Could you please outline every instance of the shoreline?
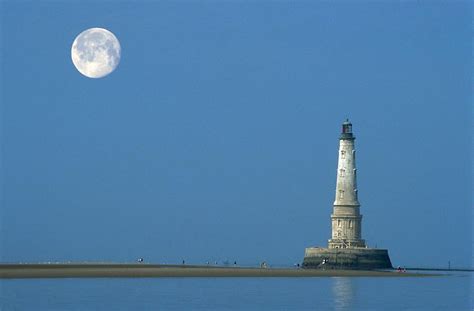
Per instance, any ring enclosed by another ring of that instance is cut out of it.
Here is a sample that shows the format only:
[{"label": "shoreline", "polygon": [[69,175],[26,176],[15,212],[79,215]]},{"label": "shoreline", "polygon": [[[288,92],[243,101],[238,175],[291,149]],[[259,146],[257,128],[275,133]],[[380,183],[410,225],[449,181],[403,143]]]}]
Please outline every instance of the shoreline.
[{"label": "shoreline", "polygon": [[82,264],[72,263],[70,264],[0,264],[0,279],[43,278],[134,278],[157,277],[418,277],[439,276],[439,274],[405,272],[373,270],[333,270],[278,268],[237,267],[183,265],[136,264],[108,264],[86,263]]}]

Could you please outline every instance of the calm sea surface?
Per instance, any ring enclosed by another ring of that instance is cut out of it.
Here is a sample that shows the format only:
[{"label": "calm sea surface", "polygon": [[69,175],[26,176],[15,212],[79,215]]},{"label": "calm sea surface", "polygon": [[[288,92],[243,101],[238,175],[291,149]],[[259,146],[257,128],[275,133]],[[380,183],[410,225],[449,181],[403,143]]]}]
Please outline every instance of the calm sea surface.
[{"label": "calm sea surface", "polygon": [[49,279],[24,280],[0,280],[0,310],[190,310],[418,310],[473,310],[472,299],[472,273],[459,273],[451,276],[420,278],[343,278],[339,277],[325,278],[160,278],[138,279]]}]

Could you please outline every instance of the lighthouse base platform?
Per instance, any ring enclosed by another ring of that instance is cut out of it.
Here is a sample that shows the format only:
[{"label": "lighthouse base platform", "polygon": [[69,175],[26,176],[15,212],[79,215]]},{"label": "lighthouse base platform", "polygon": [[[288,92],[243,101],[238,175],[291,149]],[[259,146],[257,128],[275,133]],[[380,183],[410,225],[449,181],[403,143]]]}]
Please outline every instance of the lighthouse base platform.
[{"label": "lighthouse base platform", "polygon": [[312,269],[346,269],[363,270],[386,269],[393,269],[392,264],[388,254],[388,250],[384,249],[360,248],[328,248],[310,247],[305,249],[305,255],[302,266],[303,268]]}]

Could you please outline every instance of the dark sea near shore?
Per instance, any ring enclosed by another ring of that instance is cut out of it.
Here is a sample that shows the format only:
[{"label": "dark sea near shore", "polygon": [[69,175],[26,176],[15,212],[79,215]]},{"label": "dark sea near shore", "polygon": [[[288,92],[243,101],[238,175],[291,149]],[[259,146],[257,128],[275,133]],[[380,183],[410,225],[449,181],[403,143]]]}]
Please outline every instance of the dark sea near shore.
[{"label": "dark sea near shore", "polygon": [[316,278],[141,278],[69,279],[22,279],[0,280],[0,310],[136,310],[473,310],[472,291],[472,273],[465,272],[443,276],[423,278],[324,277]]}]

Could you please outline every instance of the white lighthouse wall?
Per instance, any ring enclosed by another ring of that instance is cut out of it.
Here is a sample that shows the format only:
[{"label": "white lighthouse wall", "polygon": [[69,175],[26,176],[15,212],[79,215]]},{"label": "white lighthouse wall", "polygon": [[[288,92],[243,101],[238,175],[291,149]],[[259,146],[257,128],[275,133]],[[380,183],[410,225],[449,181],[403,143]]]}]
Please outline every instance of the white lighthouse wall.
[{"label": "white lighthouse wall", "polygon": [[336,190],[332,218],[332,234],[329,243],[329,248],[340,248],[365,247],[365,242],[362,238],[361,229],[361,223],[362,217],[360,214],[360,205],[358,200],[357,185],[357,172],[355,160],[355,149],[354,138],[340,138],[337,173]]},{"label": "white lighthouse wall", "polygon": [[344,217],[332,216],[332,239],[345,239],[354,240],[361,239],[361,217]]},{"label": "white lighthouse wall", "polygon": [[337,181],[334,205],[359,205],[357,194],[357,189],[355,159],[354,139],[340,139],[339,156],[337,172]]}]

